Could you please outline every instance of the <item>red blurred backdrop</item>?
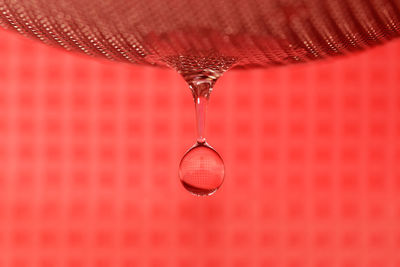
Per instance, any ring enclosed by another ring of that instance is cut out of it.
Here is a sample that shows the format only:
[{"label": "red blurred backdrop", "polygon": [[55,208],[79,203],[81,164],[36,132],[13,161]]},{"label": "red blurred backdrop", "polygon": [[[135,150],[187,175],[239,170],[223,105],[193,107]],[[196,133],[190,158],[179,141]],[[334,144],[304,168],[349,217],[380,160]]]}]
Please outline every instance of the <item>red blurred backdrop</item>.
[{"label": "red blurred backdrop", "polygon": [[211,97],[207,122],[208,141],[220,152],[226,163],[226,182],[214,196],[205,198],[194,197],[183,189],[177,176],[177,168],[182,155],[195,141],[195,118],[191,95],[183,80],[173,71],[101,61],[55,49],[6,31],[0,30],[0,266],[69,266],[130,266],[281,266],[294,267],[367,266],[371,267],[400,266],[400,42],[396,41],[357,55],[315,63],[262,70],[228,72],[218,83]]}]

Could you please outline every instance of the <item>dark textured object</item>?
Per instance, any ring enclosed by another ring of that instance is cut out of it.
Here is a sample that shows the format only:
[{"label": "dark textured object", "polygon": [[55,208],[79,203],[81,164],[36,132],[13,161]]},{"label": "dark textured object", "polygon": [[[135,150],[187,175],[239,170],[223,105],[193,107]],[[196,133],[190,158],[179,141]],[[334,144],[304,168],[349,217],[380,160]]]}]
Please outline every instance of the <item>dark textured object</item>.
[{"label": "dark textured object", "polygon": [[183,72],[191,72],[206,68],[222,71],[232,66],[239,67],[264,67],[302,62],[350,53],[383,43],[400,35],[400,1],[394,0],[251,0],[247,1],[207,0],[203,1],[159,0],[136,1],[114,0],[59,0],[0,0],[0,25],[52,45],[60,46],[68,50],[77,51],[114,60],[140,64],[169,65]]}]

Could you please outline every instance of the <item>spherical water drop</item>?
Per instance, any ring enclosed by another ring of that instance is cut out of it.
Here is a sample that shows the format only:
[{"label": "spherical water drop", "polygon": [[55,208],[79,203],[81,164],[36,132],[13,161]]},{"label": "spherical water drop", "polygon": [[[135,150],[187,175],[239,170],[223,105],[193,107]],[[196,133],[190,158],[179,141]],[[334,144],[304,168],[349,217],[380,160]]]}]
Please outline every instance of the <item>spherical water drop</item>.
[{"label": "spherical water drop", "polygon": [[185,153],[181,161],[179,169],[179,173],[180,179],[184,187],[190,192],[195,195],[202,196],[210,195],[216,192],[218,188],[222,185],[224,178],[224,164],[222,159],[218,153],[210,146],[206,143],[201,143],[199,142]]}]

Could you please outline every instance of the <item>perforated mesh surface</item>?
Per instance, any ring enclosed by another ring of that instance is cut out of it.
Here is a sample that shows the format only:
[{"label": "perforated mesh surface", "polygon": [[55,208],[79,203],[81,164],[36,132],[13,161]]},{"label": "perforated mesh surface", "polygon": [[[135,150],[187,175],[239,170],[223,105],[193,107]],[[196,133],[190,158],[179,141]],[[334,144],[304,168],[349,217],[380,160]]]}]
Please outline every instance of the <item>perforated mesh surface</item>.
[{"label": "perforated mesh surface", "polygon": [[400,39],[350,57],[285,67],[244,71],[228,71],[219,81],[210,99],[207,121],[207,139],[223,157],[226,167],[226,179],[219,191],[211,197],[199,198],[190,195],[179,183],[177,167],[183,154],[195,140],[195,118],[190,93],[184,81],[173,71],[94,60],[57,50],[6,31],[0,32],[0,267],[314,267],[392,267],[400,265]]},{"label": "perforated mesh surface", "polygon": [[150,0],[145,1],[105,0],[93,0],[89,1],[73,0],[54,1],[46,0],[0,0],[0,25],[64,48],[110,59],[133,63],[164,65],[167,58],[193,55],[197,59],[179,67],[192,69],[198,59],[211,56],[235,58],[235,66],[267,66],[300,62],[344,54],[378,44],[399,36],[399,0],[271,0],[257,1],[191,0],[187,1],[173,0],[168,1]]}]

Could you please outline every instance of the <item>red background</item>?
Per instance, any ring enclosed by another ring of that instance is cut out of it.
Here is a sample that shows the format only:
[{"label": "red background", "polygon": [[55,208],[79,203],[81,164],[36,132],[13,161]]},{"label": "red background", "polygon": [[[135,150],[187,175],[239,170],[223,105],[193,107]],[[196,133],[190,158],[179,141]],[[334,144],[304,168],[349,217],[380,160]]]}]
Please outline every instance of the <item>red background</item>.
[{"label": "red background", "polygon": [[211,97],[207,122],[208,141],[220,152],[226,163],[226,182],[214,196],[206,198],[193,197],[183,189],[177,176],[177,168],[182,155],[195,141],[195,118],[191,95],[182,79],[173,71],[101,61],[55,49],[2,30],[0,38],[0,266],[66,266],[70,267],[87,266],[255,266],[320,267],[341,266],[400,267],[400,45],[398,41],[349,57],[308,64],[261,70],[228,72],[218,83]]}]

